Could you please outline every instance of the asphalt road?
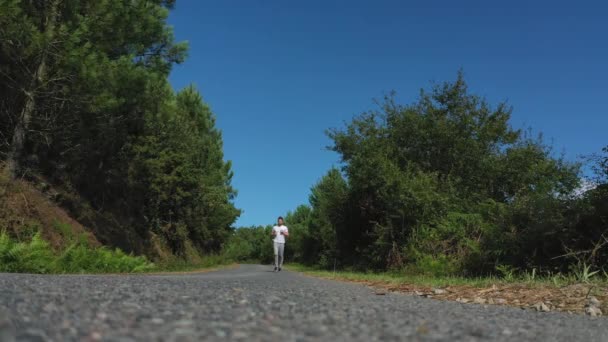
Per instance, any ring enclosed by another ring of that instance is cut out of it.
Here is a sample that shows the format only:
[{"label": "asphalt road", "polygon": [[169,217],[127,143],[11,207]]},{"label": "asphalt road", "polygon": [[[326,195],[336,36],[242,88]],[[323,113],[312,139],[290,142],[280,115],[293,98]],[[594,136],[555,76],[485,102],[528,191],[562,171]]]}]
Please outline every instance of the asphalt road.
[{"label": "asphalt road", "polygon": [[558,313],[540,313],[514,308],[445,302],[401,294],[378,295],[370,288],[360,285],[318,279],[291,272],[272,273],[269,266],[243,265],[237,268],[208,273],[181,275],[88,275],[59,276],[12,274],[0,274],[0,341],[189,341],[216,340],[271,341],[339,341],[450,340],[473,341],[495,340],[528,341],[608,341],[608,319]]}]

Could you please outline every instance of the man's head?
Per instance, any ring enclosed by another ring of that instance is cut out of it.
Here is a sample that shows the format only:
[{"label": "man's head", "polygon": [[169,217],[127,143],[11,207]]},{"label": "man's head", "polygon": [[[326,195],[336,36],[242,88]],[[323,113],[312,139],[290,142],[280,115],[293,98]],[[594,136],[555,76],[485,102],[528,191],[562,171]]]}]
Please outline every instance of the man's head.
[{"label": "man's head", "polygon": [[284,225],[284,221],[283,217],[279,216],[277,221],[279,226],[280,226]]}]

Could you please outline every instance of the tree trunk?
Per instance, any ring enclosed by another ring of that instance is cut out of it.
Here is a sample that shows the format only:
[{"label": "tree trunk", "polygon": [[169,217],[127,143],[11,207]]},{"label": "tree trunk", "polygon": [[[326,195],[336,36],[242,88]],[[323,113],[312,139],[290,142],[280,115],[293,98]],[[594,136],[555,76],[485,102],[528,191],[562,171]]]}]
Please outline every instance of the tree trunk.
[{"label": "tree trunk", "polygon": [[40,87],[45,84],[47,75],[47,57],[49,53],[58,15],[58,8],[61,0],[55,0],[49,2],[47,14],[42,25],[41,29],[47,37],[47,43],[41,54],[40,60],[31,79],[29,88],[24,90],[26,97],[25,103],[21,112],[18,117],[13,133],[10,151],[8,157],[8,167],[11,175],[14,179],[18,177],[21,171],[21,160],[23,153],[31,120],[36,108],[36,94]]}]

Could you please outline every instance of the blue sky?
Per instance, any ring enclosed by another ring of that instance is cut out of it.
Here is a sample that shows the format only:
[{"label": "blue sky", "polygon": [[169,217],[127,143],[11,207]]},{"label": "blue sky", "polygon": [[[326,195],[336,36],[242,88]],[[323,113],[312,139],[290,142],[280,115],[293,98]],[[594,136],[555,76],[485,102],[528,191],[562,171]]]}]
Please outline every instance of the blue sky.
[{"label": "blue sky", "polygon": [[340,127],[354,116],[374,107],[373,100],[392,90],[396,91],[400,102],[409,103],[415,100],[420,89],[433,83],[454,79],[459,68],[463,68],[471,91],[485,97],[492,103],[505,100],[514,107],[512,123],[515,127],[530,127],[540,133],[571,161],[579,156],[596,152],[608,143],[608,43],[608,5],[601,1],[389,1],[291,1],[233,0],[219,1],[179,0],[169,19],[178,41],[188,41],[190,45],[189,59],[173,70],[170,79],[176,90],[194,83],[217,116],[217,124],[223,133],[225,157],[233,162],[233,185],[240,191],[235,204],[245,211],[236,225],[266,224],[300,204],[307,203],[310,187],[333,165],[339,165],[338,155],[324,149],[330,142],[323,133],[327,128]]}]

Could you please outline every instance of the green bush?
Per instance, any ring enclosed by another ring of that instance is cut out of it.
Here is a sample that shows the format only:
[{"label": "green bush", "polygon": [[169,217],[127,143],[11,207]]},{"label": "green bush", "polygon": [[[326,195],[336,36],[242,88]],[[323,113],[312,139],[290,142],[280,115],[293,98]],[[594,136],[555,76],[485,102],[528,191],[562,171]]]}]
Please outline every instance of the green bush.
[{"label": "green bush", "polygon": [[256,227],[244,227],[235,229],[224,246],[223,251],[223,255],[229,259],[238,262],[272,263],[273,257],[271,226],[258,226]]},{"label": "green bush", "polygon": [[140,272],[152,269],[154,265],[144,257],[127,255],[119,249],[113,250],[104,247],[98,248],[90,248],[86,244],[79,242],[74,243],[64,250],[57,254],[53,252],[48,242],[42,239],[39,233],[35,234],[29,242],[18,242],[12,239],[5,233],[0,233],[0,272],[41,273],[97,273]]},{"label": "green bush", "polygon": [[81,244],[73,244],[61,253],[56,260],[56,268],[59,272],[66,273],[82,273],[86,272],[103,273],[109,272],[116,273],[141,272],[147,270],[152,269],[153,265],[147,261],[145,257],[128,255],[118,249],[112,250],[104,247],[93,249]]},{"label": "green bush", "polygon": [[223,252],[219,254],[209,254],[201,257],[196,260],[188,260],[180,257],[176,257],[157,263],[152,270],[162,272],[174,272],[195,271],[207,268],[231,264],[236,260],[227,257]]},{"label": "green bush", "polygon": [[576,195],[581,179],[581,165],[559,157],[540,135],[537,139],[528,131],[514,128],[510,123],[512,108],[506,103],[491,104],[481,97],[470,93],[461,71],[455,81],[437,84],[428,91],[422,91],[414,103],[401,105],[392,94],[379,103],[379,107],[355,117],[343,127],[329,130],[330,148],[340,156],[341,169],[333,169],[312,188],[309,210],[298,210],[297,226],[288,218],[288,225],[295,227],[293,254],[295,261],[309,265],[366,270],[410,270],[424,274],[473,276],[496,274],[499,265],[525,270],[535,270],[532,275],[567,272],[569,262],[559,257],[576,250],[576,258],[582,258],[580,251],[593,251],[582,260],[598,271],[608,258],[606,225],[607,197],[600,191],[608,181],[608,152],[595,158],[600,177],[595,190]]},{"label": "green bush", "polygon": [[45,273],[51,273],[54,268],[54,256],[48,243],[41,238],[38,232],[32,238],[30,242],[17,242],[9,237],[5,232],[0,233],[0,272]]},{"label": "green bush", "polygon": [[416,274],[429,275],[439,277],[454,275],[459,271],[458,261],[450,259],[448,256],[442,255],[435,256],[429,255],[423,255],[417,259],[413,265],[406,267],[407,274]]}]

